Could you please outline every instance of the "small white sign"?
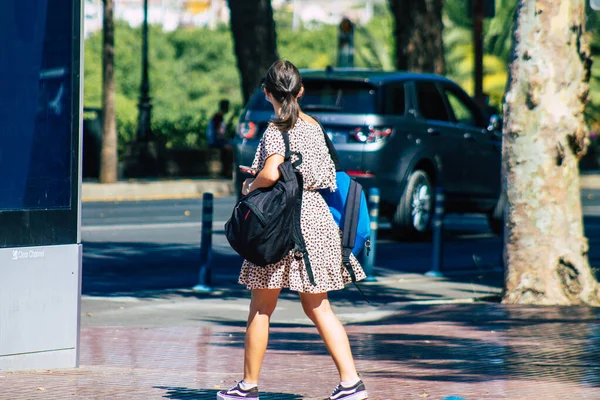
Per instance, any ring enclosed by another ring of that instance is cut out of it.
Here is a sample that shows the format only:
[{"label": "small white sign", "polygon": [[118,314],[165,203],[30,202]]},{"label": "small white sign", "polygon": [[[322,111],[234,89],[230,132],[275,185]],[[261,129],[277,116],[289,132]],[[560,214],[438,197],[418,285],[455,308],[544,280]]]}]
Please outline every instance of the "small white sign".
[{"label": "small white sign", "polygon": [[590,5],[593,10],[600,10],[600,0],[590,0]]}]

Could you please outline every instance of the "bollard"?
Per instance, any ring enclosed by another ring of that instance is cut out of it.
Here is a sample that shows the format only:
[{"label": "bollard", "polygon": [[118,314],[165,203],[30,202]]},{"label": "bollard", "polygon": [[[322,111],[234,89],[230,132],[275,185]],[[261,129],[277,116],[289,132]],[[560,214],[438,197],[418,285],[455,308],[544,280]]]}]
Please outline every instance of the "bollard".
[{"label": "bollard", "polygon": [[442,187],[437,187],[436,189],[434,215],[432,223],[433,237],[432,269],[425,274],[426,276],[433,277],[442,277],[443,275],[441,271],[443,252],[443,222],[445,210],[445,196]]},{"label": "bollard", "polygon": [[365,280],[367,282],[373,282],[377,281],[374,275],[374,265],[376,253],[376,249],[378,225],[380,194],[378,188],[371,188],[369,191],[368,203],[369,203],[370,226],[371,228],[370,245],[367,249],[365,258],[364,271],[367,276]]},{"label": "bollard", "polygon": [[193,287],[193,290],[199,292],[207,293],[211,292],[211,269],[212,249],[213,215],[213,193],[204,193],[202,203],[202,220],[200,254],[200,262],[199,283]]}]

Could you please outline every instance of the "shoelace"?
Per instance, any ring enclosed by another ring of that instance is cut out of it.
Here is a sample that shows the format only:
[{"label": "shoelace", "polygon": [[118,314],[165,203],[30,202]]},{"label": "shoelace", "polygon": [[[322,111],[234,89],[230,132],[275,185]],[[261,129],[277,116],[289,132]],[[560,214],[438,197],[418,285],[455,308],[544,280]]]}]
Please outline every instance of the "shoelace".
[{"label": "shoelace", "polygon": [[336,392],[342,388],[342,386],[340,382],[334,389],[330,395],[329,398],[330,400],[331,398]]}]

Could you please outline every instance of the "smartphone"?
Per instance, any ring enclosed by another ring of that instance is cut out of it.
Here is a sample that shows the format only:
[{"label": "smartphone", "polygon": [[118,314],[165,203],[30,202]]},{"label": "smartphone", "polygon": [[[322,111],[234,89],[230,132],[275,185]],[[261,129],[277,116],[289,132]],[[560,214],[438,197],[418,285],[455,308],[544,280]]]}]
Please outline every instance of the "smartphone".
[{"label": "smartphone", "polygon": [[252,168],[248,166],[246,166],[240,165],[239,168],[241,172],[249,175],[254,176],[256,171]]}]

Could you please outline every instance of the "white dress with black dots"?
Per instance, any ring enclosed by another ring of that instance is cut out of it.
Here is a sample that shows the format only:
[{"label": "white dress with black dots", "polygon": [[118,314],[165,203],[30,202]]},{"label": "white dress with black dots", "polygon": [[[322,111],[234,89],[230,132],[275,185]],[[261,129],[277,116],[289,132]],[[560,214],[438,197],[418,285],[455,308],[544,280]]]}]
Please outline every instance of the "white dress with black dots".
[{"label": "white dress with black dots", "polygon": [[[304,121],[300,117],[289,133],[291,152],[299,152],[302,156],[302,163],[298,168],[303,178],[304,186],[301,215],[301,228],[306,245],[316,285],[311,285],[303,260],[297,260],[291,252],[277,263],[262,267],[245,260],[242,266],[239,281],[250,289],[285,288],[304,293],[321,293],[344,288],[346,284],[351,283],[350,275],[342,263],[341,232],[321,194],[316,190],[325,189],[336,190],[335,167],[329,154],[321,128],[317,125]],[[271,124],[265,132],[258,147],[252,167],[259,171],[264,167],[266,159],[273,154],[285,155],[285,146],[283,138],[279,130]],[[362,267],[352,254],[351,263],[357,279],[361,280],[366,277]]]}]

